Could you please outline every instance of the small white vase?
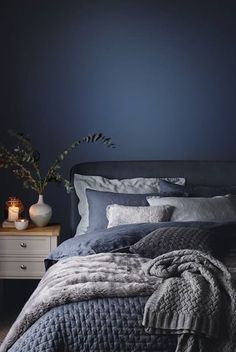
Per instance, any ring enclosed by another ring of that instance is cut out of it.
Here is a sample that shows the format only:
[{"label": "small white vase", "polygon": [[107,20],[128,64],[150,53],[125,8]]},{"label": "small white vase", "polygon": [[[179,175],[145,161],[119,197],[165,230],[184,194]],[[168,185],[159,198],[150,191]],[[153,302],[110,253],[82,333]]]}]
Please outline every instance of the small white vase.
[{"label": "small white vase", "polygon": [[52,214],[52,209],[48,204],[44,203],[43,195],[40,195],[39,193],[39,198],[37,203],[33,204],[29,209],[29,214],[30,218],[35,225],[39,227],[41,227],[46,226],[49,222],[51,218]]}]

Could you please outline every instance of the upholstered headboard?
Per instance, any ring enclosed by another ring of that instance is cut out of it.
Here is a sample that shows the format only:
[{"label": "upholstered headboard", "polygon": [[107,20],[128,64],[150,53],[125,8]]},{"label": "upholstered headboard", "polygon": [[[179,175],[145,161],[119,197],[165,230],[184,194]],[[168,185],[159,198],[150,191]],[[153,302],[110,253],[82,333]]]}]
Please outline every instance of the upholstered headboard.
[{"label": "upholstered headboard", "polygon": [[[74,179],[74,174],[93,175],[97,176],[99,175],[108,178],[115,178],[119,179],[141,177],[184,177],[187,179],[187,183],[193,185],[226,185],[224,186],[236,185],[236,161],[178,161],[166,160],[164,161],[154,160],[140,161],[114,161],[92,162],[76,164],[71,168],[70,177],[72,184]],[[80,218],[78,212],[78,202],[79,200],[74,190],[71,193],[71,218],[70,220],[72,233],[75,233]]]}]

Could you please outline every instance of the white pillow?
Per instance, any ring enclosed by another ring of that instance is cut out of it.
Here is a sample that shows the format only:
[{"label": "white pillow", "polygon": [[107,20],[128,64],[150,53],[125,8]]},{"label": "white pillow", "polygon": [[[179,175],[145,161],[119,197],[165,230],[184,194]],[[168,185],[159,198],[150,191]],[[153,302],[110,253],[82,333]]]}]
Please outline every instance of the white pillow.
[{"label": "white pillow", "polygon": [[198,197],[194,198],[188,197],[156,197],[148,196],[147,199],[148,203],[152,206],[158,206],[169,205],[174,207],[174,209],[171,217],[171,221],[202,221],[217,222],[232,221],[236,221],[236,210],[235,197],[230,195],[224,196],[218,196],[210,198]]},{"label": "white pillow", "polygon": [[[77,227],[76,234],[80,235],[86,233],[89,223],[89,211],[87,199],[86,194],[86,189],[90,189],[98,191],[110,192],[125,193],[136,194],[155,193],[159,193],[159,184],[160,178],[140,178],[124,179],[120,180],[116,179],[109,179],[99,176],[92,176],[76,174],[74,176],[74,185],[76,193],[79,199],[78,209],[81,219]],[[185,184],[185,178],[162,178],[172,183],[183,185]]]},{"label": "white pillow", "polygon": [[143,223],[153,223],[165,221],[168,221],[171,216],[172,207],[166,206],[151,206],[153,207],[147,206],[126,206],[114,204],[106,207],[106,213],[108,221],[108,228],[116,226],[128,224]]}]

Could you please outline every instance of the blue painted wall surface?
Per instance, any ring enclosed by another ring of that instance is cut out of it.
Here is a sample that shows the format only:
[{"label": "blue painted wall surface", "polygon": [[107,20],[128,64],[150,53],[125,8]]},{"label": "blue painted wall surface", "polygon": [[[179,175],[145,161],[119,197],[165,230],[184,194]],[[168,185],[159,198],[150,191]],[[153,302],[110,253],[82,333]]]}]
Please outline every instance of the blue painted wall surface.
[{"label": "blue painted wall surface", "polygon": [[[37,147],[41,150],[44,168],[66,146],[79,137],[95,131],[101,131],[111,137],[118,146],[116,150],[106,149],[102,146],[84,146],[73,154],[64,164],[64,176],[68,175],[70,166],[77,162],[85,161],[119,159],[236,159],[235,121],[236,117],[236,1],[197,0],[155,1],[122,1],[100,0],[69,1],[27,0],[21,1],[3,0],[0,6],[1,66],[1,142],[6,139],[6,131],[10,128],[30,134]],[[45,195],[54,210],[53,221],[63,222],[63,232],[68,232],[68,211],[69,200],[63,189],[50,184]],[[1,210],[8,194],[21,196],[27,208],[37,197],[32,191],[22,189],[21,183],[17,181],[7,172],[0,170],[0,204]]]}]

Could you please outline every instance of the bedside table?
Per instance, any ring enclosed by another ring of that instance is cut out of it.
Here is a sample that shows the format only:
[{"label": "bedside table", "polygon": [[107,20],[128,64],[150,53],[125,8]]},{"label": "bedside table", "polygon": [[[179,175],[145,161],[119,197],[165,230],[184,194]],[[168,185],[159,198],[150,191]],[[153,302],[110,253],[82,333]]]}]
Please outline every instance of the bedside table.
[{"label": "bedside table", "polygon": [[41,279],[45,271],[44,264],[44,259],[49,253],[49,252],[57,247],[58,237],[60,233],[60,225],[51,225],[44,227],[36,227],[30,226],[28,229],[20,231],[12,228],[0,228],[0,279]]}]

